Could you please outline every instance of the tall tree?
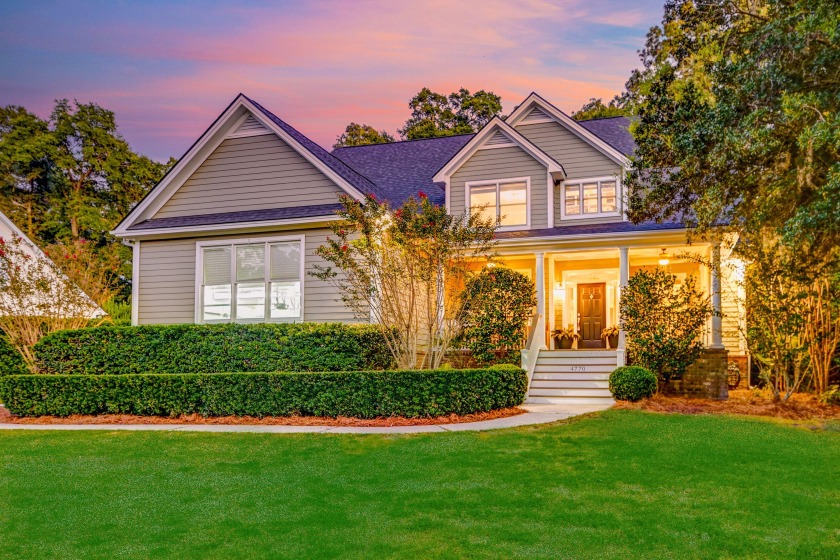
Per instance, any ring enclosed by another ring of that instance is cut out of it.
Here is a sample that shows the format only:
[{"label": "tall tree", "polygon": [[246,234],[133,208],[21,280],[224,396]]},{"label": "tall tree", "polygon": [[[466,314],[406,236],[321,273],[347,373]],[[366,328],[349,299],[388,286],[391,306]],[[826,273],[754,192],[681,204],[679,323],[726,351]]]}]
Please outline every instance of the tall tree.
[{"label": "tall tree", "polygon": [[[70,247],[82,240],[91,242],[94,254],[101,258],[91,261],[108,271],[111,280],[125,285],[130,277],[130,252],[108,233],[163,175],[173,161],[163,164],[134,153],[119,133],[113,113],[93,103],[87,104],[58,100],[48,120],[42,119],[21,107],[9,106],[0,110],[0,206],[29,236],[43,247],[49,245],[66,245]],[[115,261],[123,264],[113,271]]]},{"label": "tall tree", "polygon": [[480,90],[474,94],[463,88],[448,95],[439,94],[425,87],[410,100],[409,104],[412,114],[399,132],[402,137],[408,140],[449,136],[476,132],[501,111],[501,97],[491,92]]},{"label": "tall tree", "polygon": [[373,127],[369,125],[352,122],[346,127],[344,132],[338,136],[334,148],[357,146],[386,143],[394,142],[394,137],[384,130],[378,131]]},{"label": "tall tree", "polygon": [[586,103],[579,110],[572,113],[572,118],[578,121],[582,121],[600,118],[604,118],[622,116],[629,116],[633,114],[632,108],[629,104],[626,96],[616,96],[606,105],[601,98],[592,98]]}]

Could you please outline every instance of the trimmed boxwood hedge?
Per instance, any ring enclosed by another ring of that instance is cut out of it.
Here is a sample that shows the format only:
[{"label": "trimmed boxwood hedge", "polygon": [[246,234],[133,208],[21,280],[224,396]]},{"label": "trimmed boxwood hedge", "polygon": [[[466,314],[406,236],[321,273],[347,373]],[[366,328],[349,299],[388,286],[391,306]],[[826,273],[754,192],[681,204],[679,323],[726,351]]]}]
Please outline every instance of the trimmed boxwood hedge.
[{"label": "trimmed boxwood hedge", "polygon": [[5,375],[20,375],[30,373],[20,353],[9,341],[5,335],[0,334],[0,376]]},{"label": "trimmed boxwood hedge", "polygon": [[621,366],[616,369],[610,374],[609,381],[609,388],[616,400],[636,401],[653,396],[657,390],[657,377],[649,370],[643,367],[637,366]]},{"label": "trimmed boxwood hedge", "polygon": [[460,370],[450,369],[428,370],[301,373],[257,373],[106,375],[21,375],[0,377],[0,399],[14,415],[25,416],[120,413],[153,416],[175,416],[194,413],[209,416],[245,415],[258,417],[296,415],[368,417],[424,417],[481,412],[519,405],[524,401],[527,383],[525,372],[521,368],[498,366],[493,368]]},{"label": "trimmed boxwood hedge", "polygon": [[290,371],[343,371],[388,369],[395,364],[383,338],[376,326],[333,323],[298,323],[294,324],[250,324],[111,326],[57,332],[46,336],[35,345],[34,350],[39,374],[155,374]]}]

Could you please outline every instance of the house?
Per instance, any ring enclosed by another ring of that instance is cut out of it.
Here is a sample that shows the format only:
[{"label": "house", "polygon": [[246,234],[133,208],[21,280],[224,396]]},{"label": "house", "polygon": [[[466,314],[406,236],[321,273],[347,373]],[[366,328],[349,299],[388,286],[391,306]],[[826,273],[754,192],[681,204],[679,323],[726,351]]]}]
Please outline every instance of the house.
[{"label": "house", "polygon": [[[92,300],[78,288],[74,284],[73,288],[78,290],[70,301],[58,295],[54,287],[49,295],[42,290],[27,291],[12,297],[0,290],[0,298],[3,302],[2,309],[10,309],[9,316],[29,315],[33,309],[38,308],[54,317],[82,317],[91,319],[104,317],[106,313]],[[4,214],[0,211],[0,239],[7,243],[14,238],[21,238],[20,250],[30,257],[31,266],[42,266],[42,263],[49,263],[42,268],[50,282],[54,286],[52,279],[58,274],[56,267],[45,253],[21,230]],[[23,268],[27,275],[23,278],[32,279],[32,269]]]},{"label": "house", "polygon": [[[341,193],[360,198],[369,193],[396,206],[421,190],[455,214],[483,204],[501,221],[497,239],[504,263],[536,280],[539,314],[536,339],[544,349],[535,365],[531,398],[603,398],[606,388],[604,375],[624,360],[623,342],[617,350],[605,350],[601,330],[617,323],[620,287],[636,269],[666,265],[678,276],[696,275],[719,309],[724,305],[720,279],[709,269],[693,262],[677,262],[674,256],[687,248],[707,258],[720,258],[720,247],[707,244],[686,245],[686,232],[682,223],[631,223],[624,217],[622,177],[634,148],[626,117],[576,122],[537,94],[531,94],[505,119],[495,118],[476,134],[335,149],[330,153],[253,100],[240,93],[153,190],[113,231],[134,249],[132,324],[288,321],[357,321],[330,285],[307,274],[320,261],[315,251],[325,240]],[[708,345],[741,354],[745,351],[735,328],[728,328],[717,317],[709,323]],[[554,351],[551,331],[562,326],[576,329],[582,335],[576,353]]]}]

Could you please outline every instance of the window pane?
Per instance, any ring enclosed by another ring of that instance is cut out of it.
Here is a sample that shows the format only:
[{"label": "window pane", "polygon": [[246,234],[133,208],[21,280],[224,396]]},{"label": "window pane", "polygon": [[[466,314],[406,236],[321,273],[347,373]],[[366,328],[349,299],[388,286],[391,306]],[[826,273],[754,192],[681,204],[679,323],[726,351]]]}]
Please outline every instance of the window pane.
[{"label": "window pane", "polygon": [[478,214],[483,218],[490,219],[495,223],[497,219],[496,198],[496,185],[489,185],[487,186],[478,186],[470,188],[470,199],[469,203],[472,214]]},{"label": "window pane", "polygon": [[237,282],[245,282],[257,280],[263,281],[265,277],[265,244],[260,244],[256,245],[242,245],[236,247],[236,278]]},{"label": "window pane", "polygon": [[598,183],[583,184],[583,211],[585,214],[594,213],[598,213]]},{"label": "window pane", "polygon": [[203,321],[212,321],[229,320],[231,315],[231,284],[224,285],[207,285],[203,287],[203,310],[202,315]]},{"label": "window pane", "polygon": [[236,319],[265,319],[265,282],[253,282],[237,284],[236,293],[236,302],[237,306]]},{"label": "window pane", "polygon": [[614,212],[616,209],[616,186],[615,182],[605,182],[601,184],[601,212]]},{"label": "window pane", "polygon": [[565,185],[565,211],[566,215],[578,215],[581,213],[580,202],[580,185]]},{"label": "window pane", "polygon": [[300,305],[300,281],[293,282],[272,282],[271,289],[270,314],[271,318],[301,318]]},{"label": "window pane", "polygon": [[300,242],[289,242],[287,243],[276,243],[270,245],[270,280],[296,281],[300,280]]},{"label": "window pane", "polygon": [[500,224],[506,226],[527,225],[527,188],[526,183],[510,183],[500,185]]},{"label": "window pane", "polygon": [[231,247],[214,247],[203,249],[203,284],[208,285],[222,285],[231,283]]}]

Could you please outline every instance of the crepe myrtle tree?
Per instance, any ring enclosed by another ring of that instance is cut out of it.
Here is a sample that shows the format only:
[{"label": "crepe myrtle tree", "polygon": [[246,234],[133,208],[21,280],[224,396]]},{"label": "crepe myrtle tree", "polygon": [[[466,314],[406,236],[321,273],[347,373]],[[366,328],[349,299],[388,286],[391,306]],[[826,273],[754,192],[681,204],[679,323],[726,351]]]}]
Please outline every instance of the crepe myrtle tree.
[{"label": "crepe myrtle tree", "polygon": [[495,223],[467,211],[457,216],[449,215],[444,206],[433,204],[421,190],[418,197],[409,199],[399,208],[393,209],[370,194],[360,201],[348,196],[341,197],[342,209],[337,212],[341,220],[331,226],[333,233],[316,251],[330,266],[316,265],[311,275],[335,286],[345,304],[361,319],[370,320],[380,327],[399,368],[438,368],[453,339],[461,329],[464,307],[459,300],[460,289],[476,272],[471,264],[478,260],[489,260],[493,258]]},{"label": "crepe myrtle tree", "polygon": [[706,323],[713,311],[707,296],[697,289],[695,277],[689,275],[681,284],[677,284],[677,277],[657,267],[653,270],[640,270],[631,277],[622,292],[620,301],[621,325],[627,336],[627,349],[634,364],[651,370],[665,383],[680,377],[699,356],[704,347],[703,338]]},{"label": "crepe myrtle tree", "polygon": [[[19,236],[0,238],[0,327],[10,342],[21,355],[30,370],[35,371],[35,360],[32,348],[44,335],[60,330],[81,328],[87,326],[98,310],[93,300],[74,283],[56,263]],[[84,261],[91,255],[86,253],[60,252],[53,248],[53,252],[59,260]]]}]

